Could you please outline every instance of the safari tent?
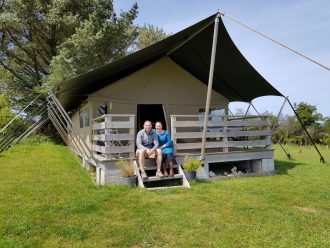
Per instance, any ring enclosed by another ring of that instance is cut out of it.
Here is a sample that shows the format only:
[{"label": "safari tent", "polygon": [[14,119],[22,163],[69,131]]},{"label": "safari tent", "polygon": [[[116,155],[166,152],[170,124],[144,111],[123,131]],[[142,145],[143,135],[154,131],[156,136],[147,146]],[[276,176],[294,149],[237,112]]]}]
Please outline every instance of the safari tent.
[{"label": "safari tent", "polygon": [[[244,167],[246,171],[257,173],[270,173],[274,171],[273,152],[271,145],[271,125],[268,116],[228,116],[228,104],[233,101],[251,102],[255,98],[268,95],[282,96],[282,94],[263,78],[249,63],[240,52],[231,39],[222,21],[221,14],[217,13],[159,42],[120,59],[76,77],[60,85],[57,98],[69,116],[74,132],[68,135],[72,149],[84,158],[85,163],[96,167],[97,183],[101,184],[117,182],[119,175],[114,163],[119,159],[134,159],[136,133],[142,128],[143,121],[147,119],[153,122],[160,120],[171,133],[178,163],[178,174],[180,174],[182,161],[187,154],[199,158],[202,143],[203,123],[210,70],[213,39],[217,32],[216,50],[214,59],[213,82],[210,100],[210,114],[206,135],[204,166],[198,172],[199,178],[208,178],[211,168],[215,171],[224,164],[233,162]],[[183,174],[182,185],[188,185]],[[222,116],[212,116],[213,110]],[[139,177],[139,184],[142,188],[144,184]],[[54,113],[52,119],[57,119]]]}]

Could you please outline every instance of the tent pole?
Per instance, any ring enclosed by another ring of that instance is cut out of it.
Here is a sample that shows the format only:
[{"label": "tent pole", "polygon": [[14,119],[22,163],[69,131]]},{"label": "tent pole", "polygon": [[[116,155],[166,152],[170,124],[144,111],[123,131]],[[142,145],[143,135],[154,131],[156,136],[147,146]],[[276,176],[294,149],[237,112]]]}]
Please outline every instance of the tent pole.
[{"label": "tent pole", "polygon": [[261,115],[260,114],[252,103],[251,101],[251,105],[257,114],[257,115]]},{"label": "tent pole", "polygon": [[169,125],[167,113],[166,108],[164,104],[162,104],[162,107],[164,115],[165,119],[164,117],[165,120],[166,128],[168,131],[169,133],[171,129]]},{"label": "tent pole", "polygon": [[289,99],[288,98],[288,102],[295,114],[301,125],[311,141],[313,145],[318,153],[320,157],[320,163],[321,161],[324,165],[325,161],[324,158],[321,154],[316,145],[314,141],[311,137],[309,133],[301,120],[299,116],[295,110]]},{"label": "tent pole", "polygon": [[220,13],[218,12],[214,22],[215,22],[214,26],[214,30],[212,48],[211,57],[209,73],[208,85],[206,102],[204,119],[203,132],[202,140],[201,153],[200,159],[204,161],[205,155],[205,150],[206,136],[208,121],[209,111],[211,98],[213,79],[215,62],[216,52],[218,33],[218,29],[219,23]]},{"label": "tent pole", "polygon": [[244,115],[244,119],[248,113],[249,110],[252,104],[252,102],[250,102],[248,108],[247,107],[246,111]]},{"label": "tent pole", "polygon": [[277,115],[276,120],[276,124],[275,121],[272,127],[272,132],[274,132],[274,129],[275,131],[277,124],[278,126],[278,121],[283,109],[285,105],[288,100],[288,96],[283,98],[285,99]]},{"label": "tent pole", "polygon": [[285,99],[283,103],[277,116],[277,122],[282,112],[285,105],[288,100],[288,96],[283,98],[285,98]]},{"label": "tent pole", "polygon": [[[273,134],[275,130],[278,125],[278,121],[281,114],[285,105],[288,100],[288,96],[286,97],[284,97],[284,101],[277,115],[276,120],[276,124],[274,121],[272,128],[272,132]],[[291,154],[287,152],[280,142],[279,140],[279,143],[278,143],[286,155],[289,160],[291,160]]]}]

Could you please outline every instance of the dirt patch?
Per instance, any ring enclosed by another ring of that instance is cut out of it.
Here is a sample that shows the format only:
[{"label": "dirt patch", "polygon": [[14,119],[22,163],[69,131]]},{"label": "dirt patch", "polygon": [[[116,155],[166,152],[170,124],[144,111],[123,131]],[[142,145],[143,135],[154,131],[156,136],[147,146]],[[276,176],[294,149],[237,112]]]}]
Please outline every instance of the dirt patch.
[{"label": "dirt patch", "polygon": [[295,208],[303,212],[314,213],[318,212],[317,211],[316,209],[307,207],[300,207],[296,206]]}]

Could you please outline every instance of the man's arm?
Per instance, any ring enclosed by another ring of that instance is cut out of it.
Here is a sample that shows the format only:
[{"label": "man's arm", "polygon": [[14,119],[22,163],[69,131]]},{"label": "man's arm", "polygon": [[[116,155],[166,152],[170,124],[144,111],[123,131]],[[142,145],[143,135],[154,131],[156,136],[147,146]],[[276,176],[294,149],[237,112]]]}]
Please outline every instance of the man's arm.
[{"label": "man's arm", "polygon": [[147,148],[142,145],[143,134],[140,130],[137,135],[136,142],[137,148],[139,149],[143,149],[143,150]]}]

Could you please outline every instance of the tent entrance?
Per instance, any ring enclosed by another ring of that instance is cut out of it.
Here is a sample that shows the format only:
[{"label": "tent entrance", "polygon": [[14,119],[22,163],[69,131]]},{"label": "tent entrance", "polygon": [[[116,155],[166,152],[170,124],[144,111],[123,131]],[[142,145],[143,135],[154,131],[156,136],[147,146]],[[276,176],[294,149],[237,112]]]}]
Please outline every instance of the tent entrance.
[{"label": "tent entrance", "polygon": [[153,128],[155,128],[155,125],[156,121],[161,121],[163,125],[163,129],[165,130],[166,129],[166,125],[164,111],[162,105],[163,104],[138,104],[137,107],[137,131],[138,131],[143,128],[144,121],[146,120],[150,120],[153,124]]}]

